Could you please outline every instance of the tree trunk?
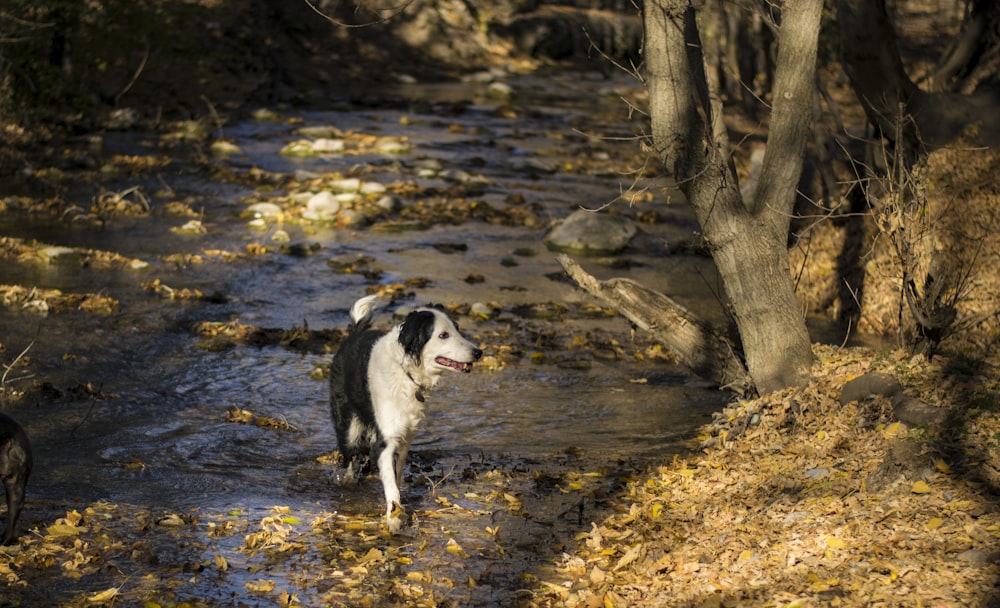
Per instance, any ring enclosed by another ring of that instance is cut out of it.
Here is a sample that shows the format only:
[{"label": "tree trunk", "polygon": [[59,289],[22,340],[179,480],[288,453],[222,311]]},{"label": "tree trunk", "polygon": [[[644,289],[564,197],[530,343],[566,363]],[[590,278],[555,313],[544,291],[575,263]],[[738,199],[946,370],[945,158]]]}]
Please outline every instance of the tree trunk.
[{"label": "tree trunk", "polygon": [[779,39],[771,128],[760,183],[751,201],[743,202],[729,154],[728,137],[722,120],[721,103],[708,88],[694,10],[687,0],[646,1],[645,6],[647,84],[649,88],[653,146],[693,206],[718,269],[740,335],[747,368],[757,391],[764,393],[804,382],[814,357],[802,312],[796,301],[787,252],[788,232],[813,102],[815,65],[822,0],[786,0]]}]

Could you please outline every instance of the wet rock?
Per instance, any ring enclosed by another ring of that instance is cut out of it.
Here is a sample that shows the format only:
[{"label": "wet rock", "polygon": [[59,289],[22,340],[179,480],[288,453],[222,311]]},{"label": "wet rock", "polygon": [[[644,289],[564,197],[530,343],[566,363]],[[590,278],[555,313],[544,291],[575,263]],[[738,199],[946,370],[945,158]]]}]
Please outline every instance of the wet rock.
[{"label": "wet rock", "polygon": [[379,139],[376,143],[375,148],[377,152],[384,154],[401,154],[409,152],[412,147],[410,143],[402,138],[392,137],[385,137]]},{"label": "wet rock", "polygon": [[266,219],[277,219],[282,217],[283,211],[279,205],[272,203],[260,202],[262,203],[255,203],[247,208],[247,213],[255,218]]},{"label": "wet rock", "polygon": [[348,178],[344,179],[334,180],[328,183],[329,190],[336,193],[355,193],[359,191],[361,187],[361,180],[357,178]]},{"label": "wet rock", "polygon": [[254,119],[260,121],[281,121],[282,117],[280,113],[264,108],[253,111],[251,115]]},{"label": "wet rock", "polygon": [[477,317],[485,320],[491,317],[494,309],[488,305],[481,302],[476,302],[471,305],[469,312],[470,316]]},{"label": "wet rock", "polygon": [[508,84],[503,82],[491,82],[487,89],[489,95],[493,97],[507,98],[511,96],[513,92],[512,87]]},{"label": "wet rock", "polygon": [[279,154],[284,156],[303,157],[315,156],[316,154],[313,148],[312,142],[307,140],[298,140],[285,145],[279,152]]},{"label": "wet rock", "polygon": [[376,203],[376,206],[385,211],[392,213],[398,211],[402,206],[402,202],[398,197],[391,195],[381,197]]},{"label": "wet rock", "polygon": [[508,167],[514,171],[532,174],[553,174],[558,171],[558,167],[553,163],[535,158],[513,158],[508,163]]},{"label": "wet rock", "polygon": [[443,169],[441,162],[436,159],[421,159],[414,164],[415,173],[419,177],[427,178],[437,176]]},{"label": "wet rock", "polygon": [[181,226],[171,228],[171,231],[180,234],[197,235],[206,234],[207,230],[200,220],[191,220]]},{"label": "wet rock", "polygon": [[333,219],[340,210],[341,204],[331,192],[325,191],[318,193],[311,197],[307,203],[307,208],[303,213],[304,219],[316,220],[320,221]]},{"label": "wet rock", "polygon": [[369,221],[367,217],[361,212],[351,209],[347,209],[340,214],[338,223],[345,228],[360,228],[368,225]]},{"label": "wet rock", "polygon": [[345,148],[345,144],[344,140],[327,138],[322,138],[315,140],[312,144],[312,149],[317,154],[337,154],[343,152]]},{"label": "wet rock", "polygon": [[303,169],[297,169],[293,175],[293,179],[297,182],[305,182],[316,179],[320,178],[321,176],[319,173]]},{"label": "wet rock", "polygon": [[466,83],[481,84],[486,84],[491,82],[496,78],[495,74],[489,71],[481,71],[468,74],[462,76],[461,81]]},{"label": "wet rock", "polygon": [[327,125],[315,125],[311,126],[304,126],[295,130],[295,134],[304,137],[316,139],[338,139],[342,140],[343,134],[340,130],[335,127]]},{"label": "wet rock", "polygon": [[583,210],[577,210],[555,227],[543,241],[551,249],[568,253],[591,255],[606,255],[618,253],[625,249],[638,230],[631,220],[620,216]]},{"label": "wet rock", "polygon": [[220,156],[227,156],[242,153],[242,149],[238,146],[230,142],[219,140],[212,143],[210,147],[210,150],[213,155]]},{"label": "wet rock", "polygon": [[365,182],[361,184],[359,191],[362,195],[374,195],[386,193],[386,187],[382,184],[378,182]]},{"label": "wet rock", "polygon": [[896,378],[888,374],[877,372],[872,372],[861,376],[846,383],[842,390],[840,400],[841,405],[845,405],[853,401],[862,401],[877,396],[884,396],[891,397],[901,392],[902,387]]}]

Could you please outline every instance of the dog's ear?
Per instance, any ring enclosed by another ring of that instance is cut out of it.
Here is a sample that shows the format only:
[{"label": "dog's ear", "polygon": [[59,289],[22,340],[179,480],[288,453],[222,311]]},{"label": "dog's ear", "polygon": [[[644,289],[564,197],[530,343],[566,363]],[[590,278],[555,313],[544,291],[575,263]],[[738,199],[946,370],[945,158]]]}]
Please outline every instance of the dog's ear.
[{"label": "dog's ear", "polygon": [[398,339],[403,348],[405,353],[416,361],[420,361],[420,355],[423,348],[431,338],[435,323],[435,316],[432,312],[424,310],[412,312],[404,319]]}]

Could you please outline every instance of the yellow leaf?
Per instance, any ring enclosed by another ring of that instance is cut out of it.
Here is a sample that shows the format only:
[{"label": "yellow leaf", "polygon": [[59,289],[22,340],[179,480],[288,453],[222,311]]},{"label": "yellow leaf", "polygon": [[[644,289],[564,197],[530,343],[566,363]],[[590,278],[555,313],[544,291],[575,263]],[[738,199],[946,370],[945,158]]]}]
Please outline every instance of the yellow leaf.
[{"label": "yellow leaf", "polygon": [[301,524],[302,522],[297,518],[293,516],[287,516],[281,518],[281,522],[288,524]]},{"label": "yellow leaf", "polygon": [[883,433],[884,437],[888,438],[892,438],[900,434],[903,430],[899,422],[895,422],[886,427]]},{"label": "yellow leaf", "polygon": [[569,489],[578,491],[583,489],[584,486],[581,483],[577,482],[570,482],[568,485]]},{"label": "yellow leaf", "polygon": [[921,480],[914,483],[911,489],[912,492],[916,494],[924,494],[929,493],[932,491],[929,485]]},{"label": "yellow leaf", "polygon": [[838,549],[844,548],[848,545],[844,541],[834,536],[830,536],[827,541],[827,548]]},{"label": "yellow leaf", "polygon": [[934,530],[942,526],[944,522],[941,518],[934,517],[925,524],[925,528],[928,530]]},{"label": "yellow leaf", "polygon": [[359,563],[365,564],[375,562],[380,562],[384,561],[384,555],[382,551],[378,549],[373,547],[366,554],[360,558]]},{"label": "yellow leaf", "polygon": [[449,539],[446,549],[450,553],[464,557],[467,557],[468,555],[460,545],[453,539]]},{"label": "yellow leaf", "polygon": [[91,603],[103,603],[108,601],[117,596],[119,592],[118,588],[113,587],[103,591],[88,597],[87,596],[87,601]]},{"label": "yellow leaf", "polygon": [[660,503],[654,503],[651,508],[651,517],[654,519],[658,519],[662,515],[664,506]]},{"label": "yellow leaf", "polygon": [[228,571],[228,563],[224,556],[217,554],[214,557],[214,563],[220,570],[224,571]]},{"label": "yellow leaf", "polygon": [[934,465],[937,470],[942,473],[950,473],[950,467],[945,461],[938,459],[934,459]]},{"label": "yellow leaf", "polygon": [[50,536],[74,536],[87,531],[87,527],[79,527],[68,524],[54,524],[46,528],[46,534]]},{"label": "yellow leaf", "polygon": [[267,593],[274,590],[275,584],[273,580],[262,579],[258,579],[255,581],[246,582],[244,586],[249,590],[253,592],[258,592]]}]

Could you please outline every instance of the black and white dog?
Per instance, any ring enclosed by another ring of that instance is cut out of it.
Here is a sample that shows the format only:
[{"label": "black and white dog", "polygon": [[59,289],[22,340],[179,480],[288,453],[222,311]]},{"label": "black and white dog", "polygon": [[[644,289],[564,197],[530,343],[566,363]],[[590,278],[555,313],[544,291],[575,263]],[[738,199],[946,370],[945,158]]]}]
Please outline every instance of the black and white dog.
[{"label": "black and white dog", "polygon": [[331,409],[340,452],[348,466],[348,476],[355,477],[373,463],[377,466],[385,495],[387,524],[390,532],[398,531],[403,521],[393,513],[397,507],[401,510],[400,485],[408,451],[417,429],[425,415],[425,398],[446,371],[471,372],[473,362],[481,358],[483,352],[461,335],[456,325],[446,313],[436,308],[419,308],[408,314],[402,323],[385,332],[369,329],[377,295],[360,298],[352,307],[348,335],[333,358],[330,372],[331,384]]}]

